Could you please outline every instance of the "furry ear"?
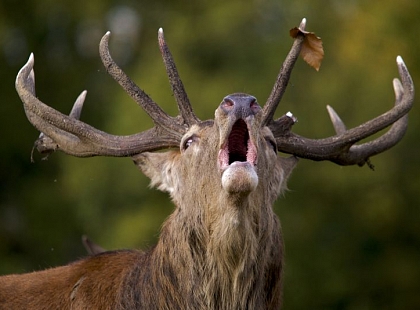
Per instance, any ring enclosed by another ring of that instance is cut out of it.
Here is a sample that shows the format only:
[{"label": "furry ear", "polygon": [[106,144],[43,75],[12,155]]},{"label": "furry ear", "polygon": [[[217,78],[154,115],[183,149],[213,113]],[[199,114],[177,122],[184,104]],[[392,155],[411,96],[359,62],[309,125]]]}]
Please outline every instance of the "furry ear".
[{"label": "furry ear", "polygon": [[293,170],[296,166],[298,162],[298,158],[294,156],[284,157],[280,157],[279,155],[278,159],[282,168],[284,173],[283,178],[284,176],[284,182],[288,182],[287,181],[291,174]]},{"label": "furry ear", "polygon": [[166,152],[158,152],[156,153],[146,152],[133,156],[132,158],[135,164],[145,175],[151,179],[151,186],[156,187],[160,190],[171,193],[175,190],[176,183],[174,179],[176,175],[173,170],[174,166],[174,162],[178,159],[179,152],[173,151],[168,151]]},{"label": "furry ear", "polygon": [[281,182],[281,192],[283,192],[288,189],[287,188],[287,182],[293,170],[296,166],[298,162],[298,158],[294,156],[284,157],[278,156],[277,160],[279,165],[281,168],[282,181]]}]

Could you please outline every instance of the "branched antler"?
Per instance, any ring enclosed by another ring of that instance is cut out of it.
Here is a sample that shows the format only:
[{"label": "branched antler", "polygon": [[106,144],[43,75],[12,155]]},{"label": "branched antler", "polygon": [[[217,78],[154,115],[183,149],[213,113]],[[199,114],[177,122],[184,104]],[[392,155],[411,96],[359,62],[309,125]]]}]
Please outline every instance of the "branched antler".
[{"label": "branched antler", "polygon": [[159,44],[162,50],[162,54],[177,100],[181,113],[179,117],[172,117],[167,114],[117,66],[110,55],[108,45],[110,33],[106,33],[100,44],[100,55],[107,71],[146,112],[152,119],[155,124],[153,128],[140,133],[124,136],[115,136],[99,130],[79,120],[81,111],[86,95],[86,90],[77,99],[69,116],[65,115],[46,105],[35,97],[34,57],[31,53],[28,61],[19,72],[16,79],[16,89],[24,105],[25,111],[29,120],[41,133],[34,147],[44,154],[48,154],[56,150],[60,150],[68,154],[81,157],[95,156],[99,155],[106,156],[130,156],[147,151],[152,151],[172,147],[178,147],[182,136],[190,125],[199,121],[193,112],[178,75],[174,62],[164,39],[163,30],[159,29]]},{"label": "branched antler", "polygon": [[[401,81],[394,79],[393,83],[396,100],[393,108],[385,113],[354,128],[347,130],[344,124],[333,109],[331,107],[327,107],[337,135],[323,139],[311,139],[300,136],[290,131],[293,121],[289,120],[284,116],[278,120],[272,122],[269,126],[276,135],[277,143],[279,147],[279,151],[296,155],[296,156],[313,160],[328,160],[341,165],[352,165],[357,164],[361,166],[368,162],[369,157],[376,155],[390,148],[400,141],[406,130],[408,122],[408,113],[412,106],[414,99],[414,86],[410,75],[401,57],[397,56],[397,63]],[[372,141],[359,145],[354,144],[386,128],[392,125],[389,131],[380,137]]]}]

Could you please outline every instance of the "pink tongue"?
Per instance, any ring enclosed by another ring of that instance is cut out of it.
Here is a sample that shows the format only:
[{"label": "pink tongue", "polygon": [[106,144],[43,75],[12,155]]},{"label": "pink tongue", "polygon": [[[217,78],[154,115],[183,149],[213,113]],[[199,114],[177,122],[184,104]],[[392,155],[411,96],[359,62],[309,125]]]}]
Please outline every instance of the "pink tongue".
[{"label": "pink tongue", "polygon": [[247,157],[247,161],[254,165],[256,165],[257,161],[257,151],[255,147],[252,143],[250,139],[248,142],[247,154],[246,157]]}]

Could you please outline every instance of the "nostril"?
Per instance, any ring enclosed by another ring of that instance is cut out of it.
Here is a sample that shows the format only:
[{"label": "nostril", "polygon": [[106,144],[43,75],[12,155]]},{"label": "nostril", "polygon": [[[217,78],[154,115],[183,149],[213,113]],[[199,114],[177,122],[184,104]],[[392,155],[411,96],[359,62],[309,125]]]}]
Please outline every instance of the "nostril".
[{"label": "nostril", "polygon": [[228,111],[232,110],[235,104],[234,101],[228,98],[224,98],[224,99],[221,105],[222,108]]},{"label": "nostril", "polygon": [[255,98],[254,97],[250,104],[250,107],[253,113],[255,114],[261,110],[261,108]]}]

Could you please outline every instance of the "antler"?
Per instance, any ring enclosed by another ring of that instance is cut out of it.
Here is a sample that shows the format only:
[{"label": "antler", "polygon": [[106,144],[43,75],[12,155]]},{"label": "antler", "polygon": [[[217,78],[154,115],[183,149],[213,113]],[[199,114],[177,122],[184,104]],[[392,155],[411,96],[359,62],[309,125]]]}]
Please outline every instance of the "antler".
[{"label": "antler", "polygon": [[48,106],[36,98],[35,93],[34,57],[32,53],[28,61],[19,72],[16,79],[16,89],[23,103],[28,120],[42,133],[34,145],[41,153],[50,153],[58,149],[68,154],[81,157],[98,156],[130,156],[147,151],[153,151],[170,147],[178,147],[182,136],[189,126],[199,121],[193,112],[169,50],[164,39],[162,29],[159,29],[159,43],[172,87],[176,93],[176,97],[181,115],[177,117],[172,117],[167,114],[119,68],[111,57],[108,48],[109,32],[105,34],[100,43],[100,54],[107,71],[146,112],[152,119],[156,126],[146,131],[131,135],[123,136],[115,136],[99,130],[79,120],[80,115],[86,95],[86,90],[77,99],[69,116],[63,114]]},{"label": "antler", "polygon": [[[322,139],[311,139],[303,137],[291,132],[291,127],[297,120],[290,112],[276,120],[272,120],[275,110],[286,88],[292,69],[301,49],[304,39],[304,33],[298,35],[281,69],[271,94],[264,108],[264,122],[273,132],[276,138],[279,151],[292,154],[298,157],[319,161],[328,160],[341,165],[352,165],[357,164],[361,166],[367,163],[372,168],[369,162],[369,158],[390,148],[401,140],[406,130],[408,122],[408,113],[414,102],[414,85],[408,70],[400,56],[397,57],[397,64],[402,83],[398,79],[394,79],[393,83],[396,100],[393,108],[387,112],[354,128],[348,130],[335,111],[329,105],[327,108],[337,135]],[[354,144],[392,125],[388,132],[375,140],[359,145]],[[298,29],[303,31],[306,23],[305,18]]]},{"label": "antler", "polygon": [[[284,61],[270,95],[266,103],[263,108],[263,125],[268,125],[273,121],[273,117],[277,107],[281,100],[286,89],[292,70],[301,51],[305,36],[302,32],[301,34],[297,36],[289,53]],[[303,31],[306,26],[306,19],[304,18],[301,22],[299,26],[299,30]]]}]

